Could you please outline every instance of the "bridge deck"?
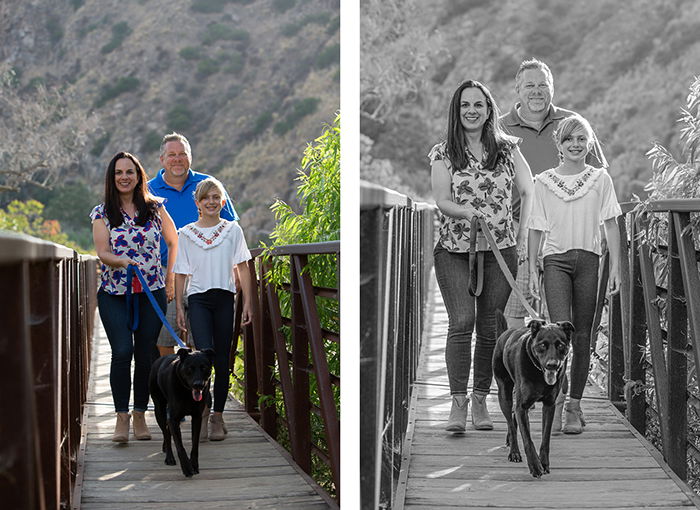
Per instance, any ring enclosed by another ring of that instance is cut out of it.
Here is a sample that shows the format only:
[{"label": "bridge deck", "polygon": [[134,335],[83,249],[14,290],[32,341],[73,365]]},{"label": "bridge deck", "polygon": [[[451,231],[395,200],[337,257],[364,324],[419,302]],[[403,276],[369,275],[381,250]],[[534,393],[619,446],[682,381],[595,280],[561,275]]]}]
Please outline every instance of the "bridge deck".
[{"label": "bridge deck", "polygon": [[[87,438],[82,475],[76,482],[82,484],[81,508],[85,510],[100,509],[223,509],[236,508],[287,509],[322,509],[333,508],[312,480],[293,464],[288,454],[268,437],[251,417],[247,415],[236,401],[229,400],[225,417],[229,432],[225,441],[202,443],[200,447],[200,474],[186,480],[178,466],[166,466],[161,448],[162,436],[151,411],[146,413],[153,439],[149,441],[138,441],[132,438],[126,446],[111,442],[115,418],[109,382],[110,347],[98,318],[96,327],[93,363],[87,407]],[[190,442],[190,419],[183,426],[183,437],[188,453]]]},{"label": "bridge deck", "polygon": [[[466,433],[460,436],[445,432],[443,428],[449,415],[450,399],[444,356],[447,316],[440,294],[434,285],[432,322],[422,350],[415,395],[412,400],[410,422],[407,438],[407,456],[404,460],[399,481],[399,507],[402,501],[409,510],[462,508],[568,508],[604,508],[611,510],[622,508],[694,508],[697,501],[688,487],[677,478],[663,461],[657,450],[635,431],[597,388],[588,384],[582,403],[587,425],[583,434],[576,436],[561,435],[552,437],[550,459],[552,472],[537,481],[529,475],[526,463],[509,463],[505,446],[506,424],[498,403],[495,382],[488,400],[488,408],[494,420],[494,431],[476,431],[468,425]],[[538,448],[541,435],[540,404],[531,413],[534,442]]]}]

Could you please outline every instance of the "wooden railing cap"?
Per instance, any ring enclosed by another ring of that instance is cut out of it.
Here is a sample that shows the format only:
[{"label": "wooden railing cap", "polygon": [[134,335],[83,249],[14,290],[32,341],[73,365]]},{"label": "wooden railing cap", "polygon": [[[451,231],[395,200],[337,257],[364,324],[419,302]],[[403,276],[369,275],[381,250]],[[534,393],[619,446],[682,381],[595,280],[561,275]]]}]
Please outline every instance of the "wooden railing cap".
[{"label": "wooden railing cap", "polygon": [[11,263],[23,260],[38,260],[68,258],[72,258],[75,254],[74,250],[61,245],[24,234],[4,230],[0,230],[0,263]]}]

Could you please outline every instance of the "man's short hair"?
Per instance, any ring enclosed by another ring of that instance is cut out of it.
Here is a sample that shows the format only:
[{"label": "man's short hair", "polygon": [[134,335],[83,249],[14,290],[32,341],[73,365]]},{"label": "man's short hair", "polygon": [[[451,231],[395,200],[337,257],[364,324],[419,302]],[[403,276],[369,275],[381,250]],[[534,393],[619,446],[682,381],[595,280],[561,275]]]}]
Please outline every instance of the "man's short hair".
[{"label": "man's short hair", "polygon": [[161,157],[165,156],[165,147],[168,142],[177,141],[182,143],[185,147],[185,149],[190,159],[192,159],[192,155],[191,148],[189,142],[185,136],[175,132],[167,134],[163,137],[160,148],[160,155]]},{"label": "man's short hair", "polygon": [[547,64],[535,58],[531,58],[533,59],[526,60],[521,63],[519,68],[516,74],[515,80],[516,84],[516,88],[519,87],[522,73],[526,70],[531,69],[538,69],[542,71],[545,75],[551,87],[553,87],[553,76],[551,71]]}]

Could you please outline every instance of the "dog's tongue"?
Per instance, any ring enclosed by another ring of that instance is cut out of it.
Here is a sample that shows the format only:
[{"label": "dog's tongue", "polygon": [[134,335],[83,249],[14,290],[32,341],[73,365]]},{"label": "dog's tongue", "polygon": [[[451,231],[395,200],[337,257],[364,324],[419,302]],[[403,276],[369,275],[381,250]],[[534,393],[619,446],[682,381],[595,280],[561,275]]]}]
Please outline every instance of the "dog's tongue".
[{"label": "dog's tongue", "polygon": [[554,370],[545,370],[544,372],[544,376],[545,380],[548,385],[553,385],[556,383],[557,377],[558,372]]},{"label": "dog's tongue", "polygon": [[192,392],[193,399],[196,401],[201,401],[202,399],[202,392],[201,390],[193,389]]}]

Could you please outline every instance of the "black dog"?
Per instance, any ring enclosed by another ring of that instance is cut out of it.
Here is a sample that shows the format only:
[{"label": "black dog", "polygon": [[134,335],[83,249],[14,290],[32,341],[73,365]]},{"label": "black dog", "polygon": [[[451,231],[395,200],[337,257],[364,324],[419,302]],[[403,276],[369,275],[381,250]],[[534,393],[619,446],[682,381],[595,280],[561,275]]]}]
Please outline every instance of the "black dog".
[{"label": "black dog", "polygon": [[[193,352],[183,348],[175,354],[160,357],[153,363],[150,374],[150,391],[155,407],[155,413],[158,424],[163,433],[163,450],[166,454],[165,465],[176,465],[171,443],[172,434],[183,474],[188,478],[198,473],[198,455],[200,431],[202,424],[202,413],[205,405],[211,406],[211,398],[209,387],[213,360],[215,355],[211,348]],[[183,445],[179,421],[186,415],[192,416],[192,449],[189,459]]]},{"label": "black dog", "polygon": [[[510,447],[509,458],[510,462],[522,462],[518,445],[517,427],[520,427],[529,469],[533,477],[539,478],[542,474],[549,473],[549,445],[555,407],[555,401],[560,389],[565,372],[566,360],[574,327],[570,322],[547,323],[540,320],[532,320],[528,327],[506,330],[507,323],[501,311],[497,309],[496,314],[498,338],[493,355],[493,370],[499,389],[499,403],[508,425],[507,443]],[[538,400],[543,403],[542,414],[542,439],[538,458],[531,436],[528,412]]]}]

